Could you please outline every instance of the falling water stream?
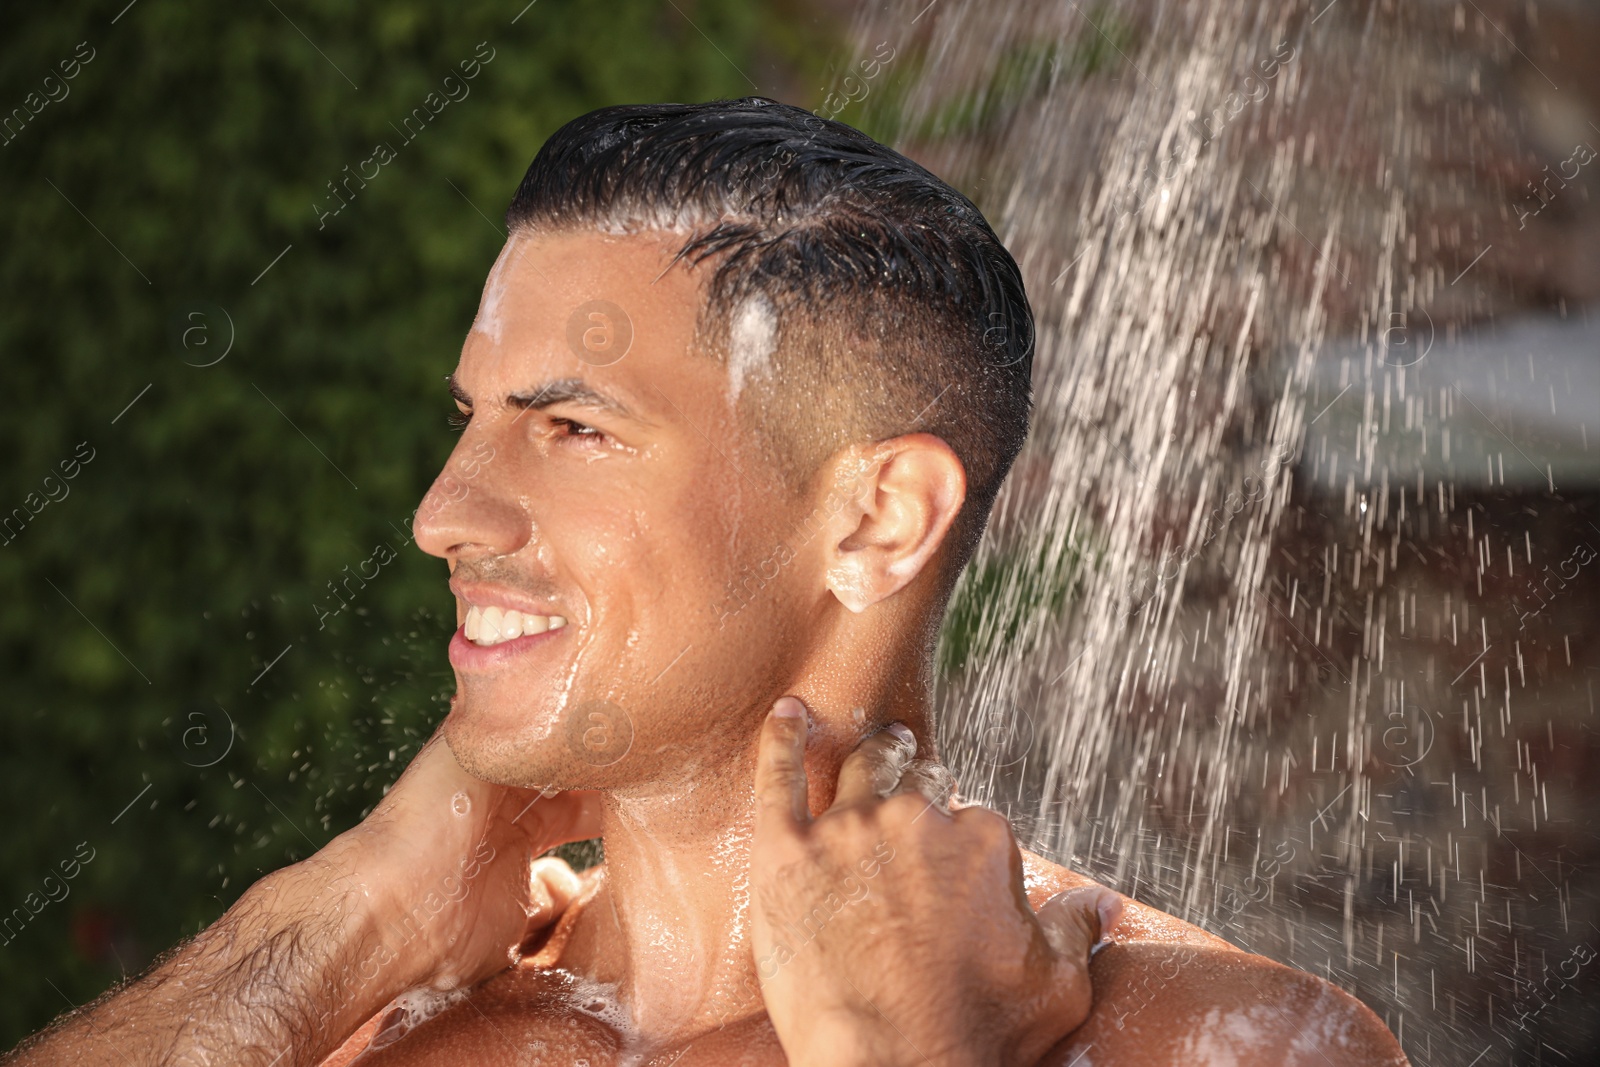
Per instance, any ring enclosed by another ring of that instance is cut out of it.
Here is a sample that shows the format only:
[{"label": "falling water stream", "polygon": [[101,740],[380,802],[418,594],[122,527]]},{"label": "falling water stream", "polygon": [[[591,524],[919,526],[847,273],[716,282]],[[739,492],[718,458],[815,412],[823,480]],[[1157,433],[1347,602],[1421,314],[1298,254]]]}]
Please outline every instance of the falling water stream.
[{"label": "falling water stream", "polygon": [[[1008,811],[1026,845],[1247,947],[1330,979],[1360,995],[1397,1032],[1414,1063],[1572,1062],[1600,1042],[1593,1018],[1594,856],[1577,782],[1595,708],[1595,564],[1579,560],[1600,538],[1594,491],[1600,480],[1600,330],[1526,275],[1541,254],[1527,228],[1515,189],[1544,163],[1510,96],[1527,58],[1501,29],[1537,21],[1533,8],[1443,3],[1071,2],[917,2],[863,7],[853,34],[859,54],[893,59],[850,67],[848,115],[974,194],[1023,268],[1038,321],[1034,431],[953,607],[940,693],[942,743],[967,797]],[[1562,187],[1565,211],[1590,211],[1588,189]],[[1580,122],[1568,142],[1600,143]]]}]

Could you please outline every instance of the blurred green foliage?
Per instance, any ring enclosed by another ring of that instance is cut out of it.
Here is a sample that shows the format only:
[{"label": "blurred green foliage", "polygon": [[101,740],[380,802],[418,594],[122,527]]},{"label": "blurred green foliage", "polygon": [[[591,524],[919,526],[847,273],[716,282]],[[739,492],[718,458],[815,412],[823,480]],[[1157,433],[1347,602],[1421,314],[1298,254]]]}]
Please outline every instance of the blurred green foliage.
[{"label": "blurred green foliage", "polygon": [[[1059,617],[1070,601],[1081,593],[1084,570],[1092,563],[1080,541],[1041,535],[1022,539],[1015,545],[988,552],[980,551],[962,574],[951,595],[937,649],[938,670],[947,676],[984,664],[1003,652],[1014,656],[1036,647],[1039,622]],[[1026,628],[1034,623],[1034,633]]]},{"label": "blurred green foliage", "polygon": [[[810,16],[734,0],[562,0],[458,5],[366,0],[225,5],[115,0],[90,10],[28,5],[0,14],[0,109],[25,108],[0,145],[0,207],[6,232],[0,321],[0,378],[9,407],[0,425],[0,518],[25,510],[0,541],[0,789],[4,810],[0,953],[0,1046],[6,1047],[217,917],[261,873],[308,855],[367,811],[441,715],[451,682],[443,646],[453,623],[441,565],[405,544],[411,512],[451,448],[444,386],[498,247],[502,209],[536,149],[560,123],[602,104],[738,96],[815,83],[833,32]],[[322,628],[312,606],[382,543],[400,553]],[[409,142],[395,129],[467,59],[494,56]],[[328,184],[357,170],[382,141],[397,151],[336,216]],[[81,441],[94,455],[68,482],[61,470]],[[81,41],[90,60],[62,78]]]}]

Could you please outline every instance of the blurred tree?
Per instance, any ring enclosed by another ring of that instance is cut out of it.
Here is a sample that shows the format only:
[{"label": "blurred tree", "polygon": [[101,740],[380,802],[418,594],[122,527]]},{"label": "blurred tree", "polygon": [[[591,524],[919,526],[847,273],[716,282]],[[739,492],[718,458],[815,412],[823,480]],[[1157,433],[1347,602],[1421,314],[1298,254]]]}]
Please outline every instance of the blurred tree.
[{"label": "blurred tree", "polygon": [[[602,104],[749,95],[795,97],[793,85],[814,86],[833,38],[812,16],[733,0],[569,0],[455,5],[347,0],[221,6],[118,0],[90,12],[28,5],[0,15],[1,202],[6,231],[0,323],[0,383],[12,406],[0,426],[0,650],[0,777],[5,843],[0,888],[0,1047],[6,1047],[211,921],[261,873],[306,856],[367,811],[441,715],[451,683],[443,645],[453,622],[442,566],[408,547],[409,515],[451,448],[444,385],[500,242],[502,209],[538,145],[562,122]],[[330,586],[357,572],[382,543],[399,553],[334,613]]]}]

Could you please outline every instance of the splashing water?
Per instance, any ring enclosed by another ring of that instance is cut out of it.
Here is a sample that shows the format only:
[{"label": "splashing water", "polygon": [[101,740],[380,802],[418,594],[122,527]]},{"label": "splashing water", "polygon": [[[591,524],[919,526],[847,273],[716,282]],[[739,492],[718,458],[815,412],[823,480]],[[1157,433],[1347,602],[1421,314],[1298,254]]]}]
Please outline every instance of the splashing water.
[{"label": "splashing water", "polygon": [[1600,1034],[1592,1014],[1595,869],[1577,763],[1593,725],[1596,627],[1584,604],[1600,587],[1582,546],[1600,546],[1600,445],[1590,451],[1587,423],[1600,414],[1600,331],[1567,306],[1600,295],[1592,277],[1539,271],[1541,231],[1505,208],[1507,178],[1564,158],[1560,189],[1545,180],[1537,204],[1597,233],[1579,149],[1583,124],[1527,121],[1549,93],[1506,32],[1544,33],[1531,7],[1253,2],[1060,4],[988,0],[863,9],[853,33],[858,53],[899,56],[890,78],[856,84],[859,107],[841,114],[973,193],[1022,267],[1038,321],[1033,434],[954,602],[941,653],[942,745],[967,797],[1008,812],[1025,844],[1228,938],[1354,990],[1397,1032],[1414,1063],[1520,1062]]}]

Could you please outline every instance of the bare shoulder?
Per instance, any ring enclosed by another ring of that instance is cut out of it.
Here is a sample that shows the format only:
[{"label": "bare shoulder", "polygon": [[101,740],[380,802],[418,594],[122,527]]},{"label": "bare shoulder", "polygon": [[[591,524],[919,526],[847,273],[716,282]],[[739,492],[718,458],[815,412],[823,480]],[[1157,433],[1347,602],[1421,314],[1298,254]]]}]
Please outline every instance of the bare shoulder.
[{"label": "bare shoulder", "polygon": [[[1170,915],[1126,898],[1126,916],[1114,944],[1097,953],[1089,969],[1095,997],[1090,1018],[1043,1062],[1062,1067],[1104,1067],[1115,1064],[1268,1067],[1348,1065],[1399,1067],[1407,1062],[1395,1038],[1374,1013],[1354,997],[1326,981],[1247,952]],[[1055,893],[1092,880],[1024,852],[1029,898],[1036,906]]]},{"label": "bare shoulder", "polygon": [[[1118,940],[1124,943],[1156,943],[1164,945],[1182,945],[1244,955],[1243,951],[1226,941],[1176,917],[1122,895],[1125,916],[1118,928]],[[1025,889],[1031,905],[1037,908],[1052,896],[1063,891],[1098,882],[1022,849]]]}]

